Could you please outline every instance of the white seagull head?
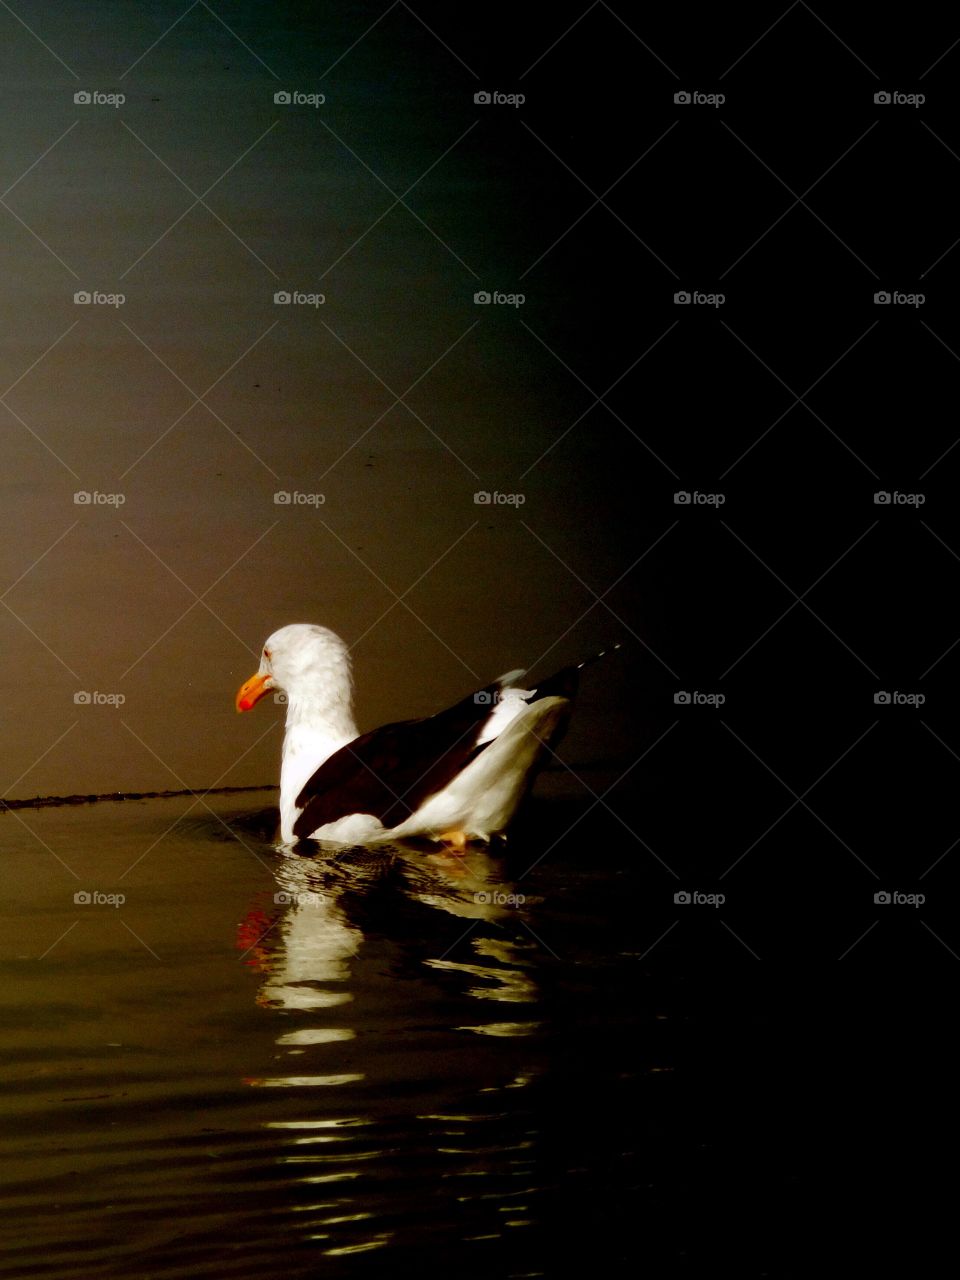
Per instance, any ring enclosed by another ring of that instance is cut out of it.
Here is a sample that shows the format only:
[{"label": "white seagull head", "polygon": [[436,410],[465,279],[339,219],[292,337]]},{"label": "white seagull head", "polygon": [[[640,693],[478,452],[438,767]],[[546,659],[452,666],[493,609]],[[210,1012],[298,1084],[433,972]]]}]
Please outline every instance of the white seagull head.
[{"label": "white seagull head", "polygon": [[236,697],[236,707],[239,712],[250,710],[269,690],[278,690],[286,695],[291,715],[296,708],[335,717],[345,715],[352,720],[352,678],[349,652],[345,643],[329,629],[313,624],[292,624],[276,630],[264,643],[258,672],[243,684]]}]

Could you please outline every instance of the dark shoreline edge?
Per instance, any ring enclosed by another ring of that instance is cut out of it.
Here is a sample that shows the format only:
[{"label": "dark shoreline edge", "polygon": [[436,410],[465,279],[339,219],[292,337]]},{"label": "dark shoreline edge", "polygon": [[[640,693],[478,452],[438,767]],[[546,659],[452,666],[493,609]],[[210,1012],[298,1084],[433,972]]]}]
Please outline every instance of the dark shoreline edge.
[{"label": "dark shoreline edge", "polygon": [[257,786],[223,787],[142,792],[122,792],[80,795],[36,797],[32,799],[18,799],[8,800],[0,798],[0,813],[9,810],[95,803],[103,801],[118,801],[181,797],[232,794],[259,791],[275,791],[279,788],[273,783]]}]

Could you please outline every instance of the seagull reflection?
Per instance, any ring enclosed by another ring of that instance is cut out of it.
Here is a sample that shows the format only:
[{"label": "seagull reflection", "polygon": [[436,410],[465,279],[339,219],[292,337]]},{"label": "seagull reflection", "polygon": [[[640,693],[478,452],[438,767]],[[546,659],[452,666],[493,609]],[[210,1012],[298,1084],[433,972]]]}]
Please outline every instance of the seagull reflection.
[{"label": "seagull reflection", "polygon": [[[293,1227],[299,1238],[331,1259],[394,1246],[398,1221],[414,1231],[424,1212],[421,1190],[408,1187],[403,1144],[411,1140],[421,1178],[454,1208],[458,1231],[494,1241],[534,1223],[536,1132],[527,1107],[504,1107],[510,1091],[528,1088],[538,1075],[536,1060],[520,1037],[535,1037],[543,1024],[536,1019],[538,945],[522,924],[532,902],[506,880],[503,860],[490,851],[470,849],[464,857],[402,845],[370,850],[277,849],[274,886],[253,902],[239,930],[238,944],[259,979],[258,1003],[275,1015],[273,1062],[244,1080],[264,1094],[264,1122],[275,1138],[272,1158],[284,1181],[310,1197]],[[502,1044],[493,1072],[476,1069],[486,1056],[465,1044],[462,1052],[431,1053],[436,1038],[460,1034]]]},{"label": "seagull reflection", "polygon": [[415,848],[406,848],[400,854],[399,867],[410,897],[423,904],[463,918],[506,923],[528,899],[504,879],[504,860],[484,849],[472,848],[464,854],[425,852]]},{"label": "seagull reflection", "polygon": [[[248,963],[264,975],[257,1002],[267,1007],[304,1011],[330,1008],[352,1002],[351,967],[362,946],[366,929],[409,940],[409,905],[414,904],[468,921],[494,926],[493,931],[470,929],[462,937],[474,954],[470,964],[447,957],[455,948],[444,930],[440,954],[429,956],[431,931],[419,920],[415,950],[421,950],[420,962],[432,968],[463,973],[482,982],[469,985],[466,993],[479,999],[526,1003],[536,998],[537,988],[528,971],[537,948],[529,939],[511,940],[511,924],[523,918],[528,900],[505,879],[503,859],[488,850],[472,849],[462,856],[394,844],[377,850],[321,850],[306,857],[293,849],[280,849],[276,871],[277,889],[269,903],[254,901],[240,928],[237,941]],[[353,1037],[353,1031],[329,1028],[299,1028],[277,1040],[289,1051]]]},{"label": "seagull reflection", "polygon": [[[276,871],[278,887],[268,912],[257,901],[252,905],[238,932],[238,946],[242,947],[248,963],[265,974],[258,998],[259,1004],[293,1010],[328,1008],[351,1002],[353,995],[342,987],[350,978],[350,963],[363,941],[360,929],[349,921],[337,901],[337,894],[321,884],[308,860],[286,857]],[[317,1038],[345,1038],[338,1030],[313,1032]],[[286,1036],[279,1041],[289,1043]]]}]

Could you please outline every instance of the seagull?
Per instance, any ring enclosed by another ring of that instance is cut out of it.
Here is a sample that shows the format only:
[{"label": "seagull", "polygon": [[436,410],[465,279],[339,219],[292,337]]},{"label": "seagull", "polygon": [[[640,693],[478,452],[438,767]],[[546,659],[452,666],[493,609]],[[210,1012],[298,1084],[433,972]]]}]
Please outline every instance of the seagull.
[{"label": "seagull", "polygon": [[518,687],[526,671],[515,669],[433,716],[388,724],[361,735],[352,712],[352,672],[348,645],[332,631],[315,624],[291,624],[276,630],[264,643],[259,669],[236,693],[236,711],[247,712],[270,690],[285,694],[287,710],[280,779],[280,843],[290,846],[305,838],[345,847],[414,838],[432,840],[462,854],[467,844],[503,837],[537,772],[567,728],[581,668],[605,655],[601,653],[539,682],[533,690]]}]

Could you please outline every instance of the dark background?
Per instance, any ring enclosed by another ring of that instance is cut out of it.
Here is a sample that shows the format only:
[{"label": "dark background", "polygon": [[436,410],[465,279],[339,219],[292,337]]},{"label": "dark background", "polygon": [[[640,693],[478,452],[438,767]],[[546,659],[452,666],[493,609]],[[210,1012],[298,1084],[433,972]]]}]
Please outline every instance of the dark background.
[{"label": "dark background", "polygon": [[[717,1054],[699,1040],[692,1070],[721,1098],[777,1095],[794,1141],[814,1130],[825,1097],[846,1115],[831,1131],[847,1152],[878,1149],[923,1114],[924,1096],[897,1091],[909,1065],[929,1082],[943,1063],[920,1033],[952,1019],[960,940],[954,906],[960,740],[955,714],[960,536],[956,523],[960,130],[955,109],[956,20],[932,5],[881,18],[873,5],[812,6],[531,6],[195,5],[169,34],[178,6],[19,6],[17,11],[68,68],[7,12],[1,13],[4,188],[77,123],[0,206],[2,386],[39,364],[3,397],[3,589],[3,747],[11,794],[266,782],[275,776],[280,734],[271,707],[237,723],[230,700],[270,630],[289,621],[323,621],[354,643],[361,724],[432,711],[505,668],[534,662],[541,673],[618,639],[622,652],[587,676],[575,726],[547,783],[565,795],[546,822],[585,859],[599,840],[640,864],[636,931],[653,969],[696,982]],[[218,219],[199,205],[132,267],[194,200],[157,156],[199,195],[267,129],[271,133],[209,193]],[[77,714],[75,689],[124,690],[123,718]],[[123,108],[74,108],[71,93],[84,86],[128,93]],[[123,309],[72,307],[75,288],[124,289]],[[279,287],[326,292],[323,309],[273,308]],[[73,507],[74,489],[126,493],[120,512]],[[274,507],[278,488],[325,493],[321,509]],[[328,95],[321,110],[272,104],[281,87]],[[473,306],[476,289],[524,293],[522,308]],[[525,494],[521,508],[474,506],[477,489]],[[679,889],[726,895],[722,908],[673,904]],[[678,290],[724,294],[722,307],[674,305]],[[525,94],[523,106],[473,104],[479,89]],[[726,95],[722,106],[674,104],[679,89]],[[874,305],[881,290],[924,294],[923,306]],[[722,507],[675,504],[677,490],[724,495]],[[923,506],[876,505],[876,491],[923,494]],[[923,906],[875,904],[875,892],[924,893]],[[875,104],[875,92],[924,93],[922,106]],[[678,691],[724,695],[723,706],[675,704]],[[924,696],[923,705],[877,705],[878,691]],[[227,370],[208,398],[219,419],[191,401]],[[403,406],[390,403],[442,356]],[[742,1130],[724,1118],[725,1151]]]}]

